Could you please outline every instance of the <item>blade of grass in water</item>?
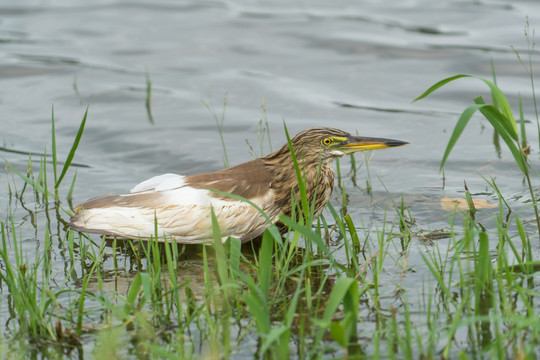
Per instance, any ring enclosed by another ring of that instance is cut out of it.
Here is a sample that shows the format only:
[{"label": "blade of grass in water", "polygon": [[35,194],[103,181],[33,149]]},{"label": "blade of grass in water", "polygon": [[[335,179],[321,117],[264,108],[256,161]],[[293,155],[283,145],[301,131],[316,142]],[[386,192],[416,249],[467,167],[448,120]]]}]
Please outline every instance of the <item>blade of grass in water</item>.
[{"label": "blade of grass in water", "polygon": [[[56,141],[55,126],[54,105],[52,108],[51,120],[52,130],[51,128],[52,140],[52,151],[53,169],[54,179],[55,185],[58,181],[57,172],[57,154]],[[58,201],[58,195],[56,190],[56,195]],[[55,188],[57,188],[56,185]]]},{"label": "blade of grass in water", "polygon": [[450,77],[446,78],[436,83],[423,92],[422,94],[413,100],[413,102],[419,101],[420,100],[426,97],[434,92],[443,86],[455,80],[462,78],[466,78],[471,77],[470,75],[460,74],[461,75],[457,75]]},{"label": "blade of grass in water", "polygon": [[146,95],[145,106],[147,113],[148,119],[151,124],[155,124],[154,119],[152,113],[151,104],[152,84],[149,73],[147,71],[146,76]]},{"label": "blade of grass in water", "polygon": [[463,111],[458,120],[451,135],[444,153],[439,170],[442,171],[447,160],[451,152],[462,133],[468,123],[470,119],[474,114],[482,105],[470,105]]},{"label": "blade of grass in water", "polygon": [[48,195],[49,196],[54,197],[54,194],[49,192],[38,182],[40,181],[36,181],[20,172],[12,165],[8,162],[6,160],[6,163],[11,170],[16,174],[27,184],[31,186],[36,190],[43,194],[47,193]]},{"label": "blade of grass in water", "polygon": [[517,126],[508,101],[500,89],[492,82],[484,78],[464,74],[460,74],[441,80],[426,90],[426,91],[412,101],[415,102],[424,98],[443,86],[453,81],[463,78],[474,78],[482,81],[489,87],[493,98],[497,105],[508,120],[504,122],[504,127],[508,126],[508,131],[513,138],[517,141]]},{"label": "blade of grass in water", "polygon": [[292,219],[284,215],[280,215],[279,221],[283,223],[293,230],[297,231],[310,241],[314,242],[332,264],[331,265],[344,272],[348,272],[347,271],[346,267],[338,262],[337,261],[321,238],[315,233],[313,231],[311,228],[304,225],[296,222]]},{"label": "blade of grass in water", "polygon": [[302,172],[301,172],[295,152],[286,124],[284,122],[284,128],[288,144],[289,149],[293,162],[295,171],[297,178],[299,191],[300,195],[301,205],[303,211],[306,216],[309,212],[309,206],[307,196],[305,183],[303,180]]},{"label": "blade of grass in water", "polygon": [[[529,170],[526,157],[519,145],[519,140],[516,121],[513,115],[508,101],[503,93],[496,84],[486,79],[479,77],[473,77],[482,81],[490,88],[491,94],[495,105],[486,105],[482,97],[478,97],[474,100],[477,106],[469,106],[462,114],[450,139],[441,164],[441,170],[449,154],[463,129],[474,112],[478,109],[482,114],[490,123],[497,133],[502,137],[508,148],[511,152],[517,165],[525,176],[531,197],[535,214],[537,229],[540,233],[540,215],[534,189],[529,174]],[[468,75],[458,75],[441,80],[429,88],[413,101],[424,98],[449,82],[466,77],[472,77]]]},{"label": "blade of grass in water", "polygon": [[221,118],[218,117],[210,99],[210,102],[202,100],[202,102],[211,113],[215,120],[222,146],[223,152],[223,156],[224,168],[228,168],[230,165],[227,153],[227,151],[223,134],[223,126],[225,118],[226,111],[227,105],[227,93],[225,93],[224,98],[223,108]]},{"label": "blade of grass in water", "polygon": [[[344,307],[349,314],[357,315],[358,307],[354,305],[358,300],[359,296],[361,295],[358,291],[358,285],[355,279],[346,277],[341,277],[336,282],[331,292],[324,310],[324,312],[320,321],[321,326],[317,333],[314,343],[316,344],[321,341],[325,330],[332,325],[332,318],[340,305],[343,303]],[[314,347],[309,357],[313,357],[318,348]],[[341,341],[342,347],[350,340],[343,338]],[[356,321],[352,321],[349,326],[356,328]],[[348,330],[352,335],[354,331],[352,328]],[[364,288],[361,293],[365,292],[366,288]],[[337,335],[336,330],[333,335]]]},{"label": "blade of grass in water", "polygon": [[84,130],[88,114],[88,108],[87,108],[84,115],[71,148],[67,158],[62,169],[62,171],[59,177],[55,183],[55,188],[58,188],[67,172],[71,164],[80,141]]},{"label": "blade of grass in water", "polygon": [[259,251],[259,285],[261,289],[262,294],[266,297],[268,297],[270,288],[270,283],[272,270],[273,256],[273,239],[271,235],[268,231],[265,231],[263,235],[261,248]]},{"label": "blade of grass in water", "polygon": [[482,292],[488,287],[489,287],[492,280],[492,269],[491,256],[489,250],[489,239],[487,235],[483,230],[479,234],[479,245],[477,262],[475,270],[477,292]]},{"label": "blade of grass in water", "polygon": [[525,175],[529,172],[523,152],[516,144],[517,138],[517,134],[515,138],[507,131],[509,127],[505,127],[504,124],[506,119],[503,114],[501,114],[497,108],[491,105],[485,105],[482,98],[480,97],[475,99],[476,103],[482,105],[479,110],[499,134],[505,142],[514,157],[516,163]]},{"label": "blade of grass in water", "polygon": [[522,97],[520,92],[518,96],[519,107],[519,111],[520,129],[521,144],[521,148],[524,149],[527,147],[527,136],[525,126],[525,120],[524,115]]},{"label": "blade of grass in water", "polygon": [[226,262],[226,259],[221,232],[218,221],[216,217],[215,212],[213,208],[211,208],[212,234],[213,232],[213,244],[216,255],[216,264],[220,281],[222,285],[228,283],[228,274]]}]

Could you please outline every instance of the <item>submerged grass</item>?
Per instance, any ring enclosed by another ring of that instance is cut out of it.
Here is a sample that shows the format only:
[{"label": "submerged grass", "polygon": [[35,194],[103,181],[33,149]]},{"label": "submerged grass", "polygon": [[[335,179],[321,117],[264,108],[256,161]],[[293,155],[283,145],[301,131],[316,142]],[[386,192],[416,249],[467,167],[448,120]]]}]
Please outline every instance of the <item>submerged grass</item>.
[{"label": "submerged grass", "polygon": [[[396,359],[438,358],[536,358],[540,356],[539,290],[537,273],[540,269],[537,238],[515,210],[510,217],[510,207],[493,179],[485,181],[499,197],[499,208],[489,229],[478,221],[471,193],[467,193],[469,211],[453,213],[441,241],[421,235],[403,196],[395,202],[394,209],[382,212],[380,221],[371,227],[349,212],[347,184],[356,184],[357,170],[368,163],[369,155],[362,164],[350,163],[351,172],[344,177],[345,161],[338,164],[338,183],[341,193],[320,219],[313,219],[313,205],[306,195],[303,175],[291,145],[299,187],[293,216],[279,218],[291,230],[282,238],[276,226],[271,226],[258,241],[243,245],[232,237],[224,243],[214,218],[214,243],[210,246],[188,247],[166,239],[141,243],[87,236],[62,227],[71,212],[62,206],[64,196],[69,205],[77,174],[70,165],[85,128],[86,112],[61,170],[56,146],[54,113],[52,117],[52,175],[45,154],[39,162],[30,158],[25,172],[8,163],[13,204],[28,198],[38,204],[33,237],[20,228],[10,206],[10,215],[1,222],[0,277],[2,319],[0,352],[8,355],[12,350],[34,358],[82,357],[128,359],[254,358],[261,359],[385,358]],[[464,111],[449,142],[442,166],[473,112],[480,111],[493,125],[511,151],[521,172],[533,181],[528,159],[521,152],[515,121],[502,93],[493,82],[482,79],[492,91],[497,104],[487,105],[480,99]],[[444,80],[426,91],[425,96],[447,83],[466,76],[459,76]],[[72,174],[73,179],[67,194],[62,193],[61,183]],[[367,176],[365,194],[370,194],[373,185]],[[224,112],[221,120],[215,117],[221,134]],[[423,261],[414,263],[409,260],[415,256]],[[412,290],[406,283],[418,284]]]},{"label": "submerged grass", "polygon": [[222,146],[223,152],[223,163],[225,168],[228,168],[230,165],[227,152],[224,138],[223,133],[223,127],[227,106],[227,93],[224,96],[222,112],[220,118],[218,115],[214,107],[210,96],[208,101],[203,100],[202,102],[205,106],[211,113],[216,123]]}]

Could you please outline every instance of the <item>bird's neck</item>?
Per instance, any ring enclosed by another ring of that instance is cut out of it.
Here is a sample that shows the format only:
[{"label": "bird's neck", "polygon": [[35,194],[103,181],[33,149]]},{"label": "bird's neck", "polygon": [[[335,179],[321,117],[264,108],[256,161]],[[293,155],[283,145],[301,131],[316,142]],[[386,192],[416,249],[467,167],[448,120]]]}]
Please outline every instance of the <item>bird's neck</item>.
[{"label": "bird's neck", "polygon": [[[262,158],[263,162],[269,171],[271,171],[275,179],[280,179],[286,184],[295,182],[297,180],[297,176],[294,161],[288,145],[285,145],[273,153]],[[303,177],[307,176],[306,180],[314,179],[317,174],[320,173],[322,168],[328,167],[327,160],[320,158],[319,154],[313,154],[304,152],[302,148],[295,148],[295,154],[296,162]]]},{"label": "bird's neck", "polygon": [[[284,214],[290,216],[291,212],[291,195],[295,194],[297,204],[300,204],[301,195],[298,183],[298,178],[293,159],[287,145],[274,153],[262,158],[266,168],[272,173],[273,177],[271,187],[274,191],[276,203],[281,206]],[[329,199],[333,187],[334,179],[334,173],[331,167],[317,155],[311,154],[305,154],[301,151],[295,152],[298,166],[302,180],[305,185],[307,198],[310,204],[315,200],[315,212],[319,213]]]}]

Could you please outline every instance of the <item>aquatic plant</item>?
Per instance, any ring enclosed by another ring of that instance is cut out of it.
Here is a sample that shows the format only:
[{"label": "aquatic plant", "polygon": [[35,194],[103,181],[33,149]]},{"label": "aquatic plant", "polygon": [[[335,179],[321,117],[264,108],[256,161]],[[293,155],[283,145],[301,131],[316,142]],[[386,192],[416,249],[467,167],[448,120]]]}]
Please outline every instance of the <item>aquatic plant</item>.
[{"label": "aquatic plant", "polygon": [[[493,179],[485,179],[499,200],[499,210],[493,210],[489,228],[484,228],[470,193],[466,192],[470,209],[452,214],[444,231],[427,233],[407,204],[407,197],[386,192],[395,208],[372,210],[380,220],[370,225],[352,211],[356,204],[347,198],[358,176],[370,176],[356,171],[368,163],[369,155],[360,164],[343,159],[338,165],[339,192],[319,219],[313,218],[313,206],[306,195],[298,159],[295,167],[301,200],[294,204],[294,216],[279,218],[290,230],[283,239],[274,225],[264,233],[259,243],[243,245],[233,238],[222,244],[218,226],[214,227],[215,242],[210,246],[191,247],[166,240],[141,242],[102,238],[73,232],[63,226],[71,212],[65,204],[76,190],[74,156],[86,126],[87,110],[76,133],[64,165],[60,165],[52,115],[51,155],[43,153],[38,163],[29,158],[27,172],[8,164],[11,215],[1,222],[0,277],[2,317],[0,352],[5,356],[14,350],[28,357],[53,358],[63,357],[106,356],[118,358],[168,358],[172,359],[253,357],[262,359],[347,357],[352,358],[493,358],[538,357],[540,345],[536,276],[540,263],[535,257],[535,246],[521,216],[503,214],[509,203]],[[485,111],[509,147],[522,173],[532,175],[514,132],[504,100],[495,88],[497,104],[488,105],[479,100],[460,120],[442,161],[441,169],[473,111]],[[36,203],[36,211],[28,211],[36,225],[30,238],[17,222],[16,205],[25,201]],[[374,197],[374,185],[366,178],[366,187],[354,191]],[[70,188],[59,186],[72,176]],[[462,76],[439,83],[439,87]]]}]

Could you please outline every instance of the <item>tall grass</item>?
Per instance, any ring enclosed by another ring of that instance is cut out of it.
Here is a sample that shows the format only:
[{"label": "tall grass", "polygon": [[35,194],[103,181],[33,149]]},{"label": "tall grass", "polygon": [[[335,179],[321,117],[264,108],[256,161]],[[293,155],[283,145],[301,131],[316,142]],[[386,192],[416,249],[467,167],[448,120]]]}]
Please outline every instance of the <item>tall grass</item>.
[{"label": "tall grass", "polygon": [[151,100],[152,94],[152,84],[149,73],[147,71],[146,76],[146,91],[145,106],[147,114],[148,119],[151,124],[155,124],[154,118],[152,112]]},{"label": "tall grass", "polygon": [[[397,198],[392,209],[379,211],[380,220],[371,226],[347,210],[356,205],[347,201],[349,185],[357,181],[356,176],[367,176],[369,188],[354,191],[374,191],[368,175],[357,174],[357,163],[339,162],[341,191],[318,220],[313,217],[314,203],[307,196],[304,176],[286,126],[285,130],[298,182],[292,215],[278,218],[290,230],[282,236],[275,225],[269,227],[258,241],[242,245],[239,239],[230,238],[224,243],[213,213],[213,244],[195,247],[181,245],[155,232],[153,241],[143,242],[101,238],[73,232],[61,226],[70,211],[62,207],[74,191],[76,171],[72,171],[73,160],[87,121],[86,111],[63,166],[56,146],[55,121],[52,115],[51,161],[30,159],[28,172],[21,171],[9,163],[8,170],[14,176],[10,189],[17,193],[13,201],[29,197],[46,210],[35,211],[38,225],[31,239],[18,226],[15,213],[1,222],[0,276],[2,320],[0,350],[15,349],[35,358],[82,357],[197,359],[201,358],[314,359],[337,358],[413,359],[422,358],[534,358],[540,356],[540,335],[537,278],[540,263],[535,257],[536,247],[520,215],[507,216],[503,210],[511,208],[493,179],[485,180],[499,199],[499,210],[493,212],[489,229],[484,227],[468,193],[470,209],[450,215],[444,237],[427,242],[418,228],[429,224],[414,223],[414,209],[408,209],[406,196]],[[483,79],[493,93],[497,103],[489,106],[480,99],[462,114],[443,158],[441,169],[472,114],[478,110],[486,116],[511,151],[522,174],[530,174],[527,158],[521,153],[520,140],[503,96],[494,83]],[[442,81],[426,91],[424,97],[449,82],[466,77],[460,76]],[[72,174],[73,179],[66,195],[60,186]],[[246,202],[236,195],[221,193]]]},{"label": "tall grass", "polygon": [[[497,134],[502,138],[513,157],[514,161],[525,177],[533,205],[537,226],[537,230],[540,231],[540,218],[537,201],[531,179],[527,156],[521,147],[521,143],[525,141],[526,135],[522,131],[520,142],[520,135],[517,129],[517,124],[513,114],[512,110],[506,97],[496,84],[484,78],[467,75],[456,75],[437,82],[413,101],[421,100],[448,83],[464,78],[470,78],[477,79],[485,83],[490,89],[493,100],[493,104],[486,104],[483,98],[480,96],[474,99],[475,104],[467,107],[460,116],[455,126],[444,153],[440,168],[442,170],[451,152],[472,116],[478,111],[487,119]],[[521,129],[524,129],[523,124]]]},{"label": "tall grass", "polygon": [[224,95],[223,106],[221,116],[218,116],[210,97],[209,101],[202,100],[202,102],[205,106],[211,113],[215,121],[219,136],[221,141],[223,153],[223,163],[225,168],[228,168],[230,165],[229,161],[225,142],[223,134],[223,126],[225,118],[227,106],[227,94]]}]

